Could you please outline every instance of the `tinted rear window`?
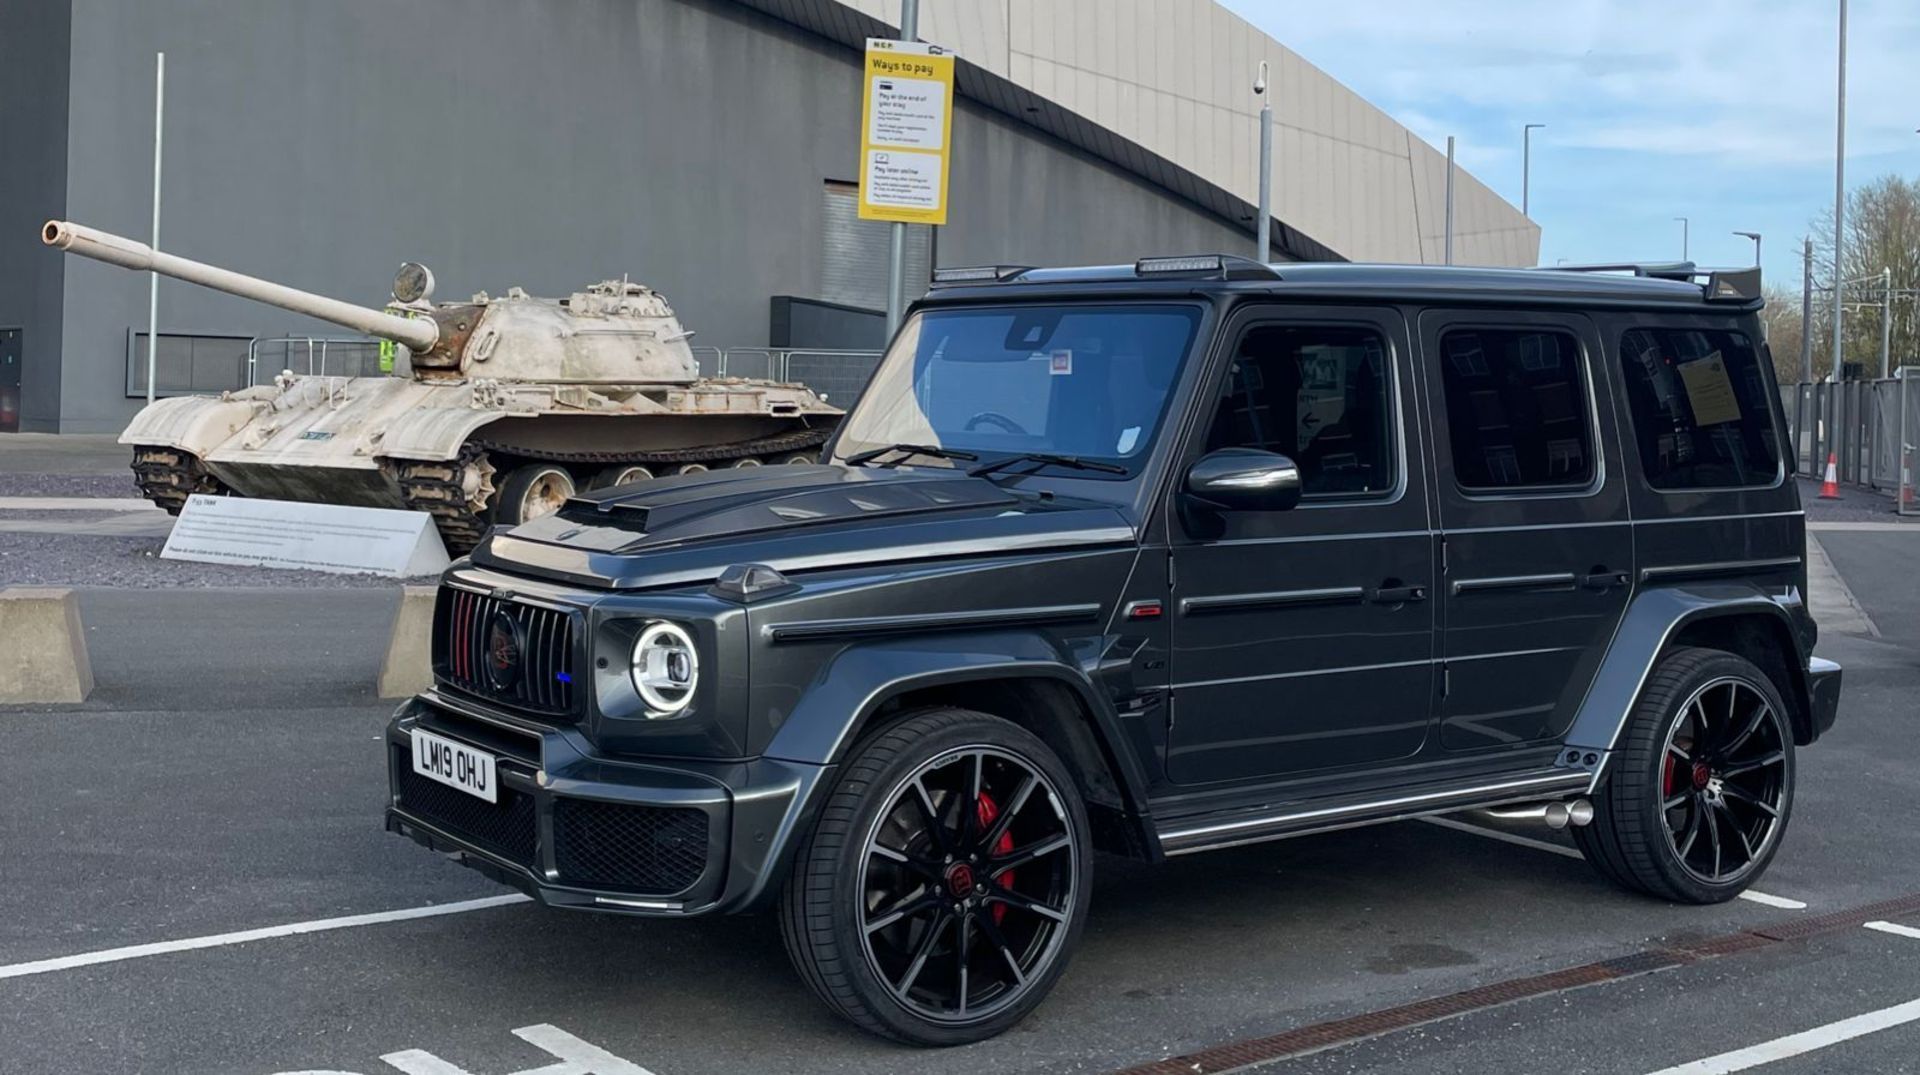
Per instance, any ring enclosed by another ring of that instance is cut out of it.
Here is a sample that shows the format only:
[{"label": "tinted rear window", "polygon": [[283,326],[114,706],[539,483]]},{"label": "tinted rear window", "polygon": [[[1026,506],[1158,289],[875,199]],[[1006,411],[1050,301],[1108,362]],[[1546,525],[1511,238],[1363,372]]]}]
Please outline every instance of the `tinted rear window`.
[{"label": "tinted rear window", "polygon": [[1621,347],[1629,409],[1646,479],[1653,488],[1672,490],[1769,485],[1778,479],[1780,454],[1765,380],[1756,350],[1744,334],[1728,330],[1643,327],[1624,332]]},{"label": "tinted rear window", "polygon": [[1587,486],[1595,474],[1588,417],[1589,411],[1579,345],[1571,334],[1555,329],[1515,328],[1473,328],[1447,331],[1441,338],[1443,379],[1456,483],[1466,491]]}]

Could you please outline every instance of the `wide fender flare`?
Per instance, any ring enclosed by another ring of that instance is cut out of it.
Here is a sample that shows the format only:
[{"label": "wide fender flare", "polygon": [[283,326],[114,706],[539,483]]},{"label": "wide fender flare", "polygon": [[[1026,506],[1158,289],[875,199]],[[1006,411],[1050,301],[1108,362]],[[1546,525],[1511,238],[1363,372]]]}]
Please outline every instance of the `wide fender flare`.
[{"label": "wide fender flare", "polygon": [[1792,614],[1805,600],[1798,588],[1772,593],[1744,581],[1665,586],[1640,591],[1629,606],[1566,738],[1567,753],[1580,752],[1583,767],[1593,768],[1583,760],[1588,752],[1603,756],[1613,748],[1662,650],[1683,627],[1707,618],[1755,614],[1777,619],[1790,638],[1795,637]]},{"label": "wide fender flare", "polygon": [[249,400],[202,396],[183,396],[158,400],[138,411],[118,438],[119,444],[168,447],[203,457],[230,439],[253,418],[256,412],[255,402]]},{"label": "wide fender flare", "polygon": [[993,680],[1042,679],[1066,685],[1091,718],[1092,731],[1115,768],[1117,780],[1131,807],[1145,803],[1146,776],[1136,760],[1124,748],[1117,714],[1090,678],[1055,642],[1036,631],[1007,630],[855,643],[846,647],[824,665],[768,745],[766,756],[811,764],[838,765],[881,706],[898,695],[917,690]]}]

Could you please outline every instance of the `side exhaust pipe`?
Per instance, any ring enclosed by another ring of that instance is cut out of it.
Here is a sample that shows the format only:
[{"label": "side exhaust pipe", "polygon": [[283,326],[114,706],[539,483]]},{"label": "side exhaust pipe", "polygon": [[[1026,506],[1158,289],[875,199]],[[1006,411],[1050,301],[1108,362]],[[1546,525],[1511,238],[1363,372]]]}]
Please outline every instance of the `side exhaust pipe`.
[{"label": "side exhaust pipe", "polygon": [[1584,827],[1592,822],[1594,815],[1592,804],[1588,799],[1580,798],[1569,801],[1491,808],[1475,812],[1487,817],[1500,820],[1542,821],[1552,830],[1562,830],[1570,827]]}]

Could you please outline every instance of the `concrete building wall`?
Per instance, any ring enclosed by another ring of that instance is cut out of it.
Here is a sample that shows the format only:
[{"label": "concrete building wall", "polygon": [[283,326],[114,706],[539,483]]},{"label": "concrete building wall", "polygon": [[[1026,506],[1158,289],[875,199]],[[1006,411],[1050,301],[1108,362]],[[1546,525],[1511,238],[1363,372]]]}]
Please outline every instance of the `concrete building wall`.
[{"label": "concrete building wall", "polygon": [[[162,246],[172,252],[377,306],[400,260],[420,260],[435,268],[442,299],[519,284],[535,294],[561,294],[621,272],[660,288],[703,345],[765,344],[771,295],[817,295],[824,182],[857,178],[858,53],[726,0],[418,0],[338,0],[324,4],[235,0],[74,0],[65,148],[67,217],[138,238],[148,232],[153,51],[168,52],[166,171]],[[956,117],[952,220],[937,239],[940,263],[1114,261],[1149,253],[1238,248],[1245,233],[1152,185],[965,101]],[[139,404],[124,397],[127,330],[145,324],[145,277],[37,248],[33,227],[57,210],[34,208],[31,223],[0,232],[0,253],[40,283],[65,276],[64,315],[30,317],[39,340],[59,332],[56,351],[36,350],[36,413],[67,431],[117,431]],[[161,284],[162,332],[261,335],[343,331],[175,281]],[[58,360],[58,403],[47,388]]]},{"label": "concrete building wall", "polygon": [[0,328],[24,328],[20,428],[30,431],[51,431],[58,426],[60,399],[61,314],[64,273],[46,261],[37,241],[38,227],[48,218],[64,215],[66,202],[69,4],[66,0],[47,0],[8,6],[0,28]]},{"label": "concrete building wall", "polygon": [[[921,6],[919,35],[1172,161],[1249,202],[1257,202],[1259,99],[1250,90],[1259,62],[1267,61],[1274,118],[1274,216],[1354,261],[1441,263],[1444,244],[1444,155],[1326,73],[1211,0],[1018,0],[1012,3],[928,3]],[[1531,265],[1538,259],[1539,227],[1463,170],[1456,175],[1454,252],[1456,264]],[[897,27],[902,0],[839,0],[848,8]]]}]

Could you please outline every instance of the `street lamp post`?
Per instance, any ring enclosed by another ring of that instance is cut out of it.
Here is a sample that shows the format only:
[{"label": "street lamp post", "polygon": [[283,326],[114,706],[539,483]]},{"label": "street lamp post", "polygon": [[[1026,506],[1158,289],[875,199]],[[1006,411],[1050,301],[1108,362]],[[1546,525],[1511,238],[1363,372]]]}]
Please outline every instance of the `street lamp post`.
[{"label": "street lamp post", "polygon": [[1682,216],[1677,216],[1672,219],[1683,224],[1683,250],[1682,261],[1689,260],[1690,256],[1690,246],[1689,239],[1690,221],[1688,217]]},{"label": "street lamp post", "polygon": [[[889,341],[900,325],[906,303],[904,266],[907,230],[907,224],[896,220],[889,224],[889,268],[886,315],[886,330]],[[905,42],[917,41],[918,0],[902,0],[900,25],[898,39]]]},{"label": "street lamp post", "polygon": [[1734,235],[1751,239],[1754,245],[1754,264],[1756,268],[1761,266],[1761,243],[1762,237],[1761,233],[1746,231],[1733,231]]},{"label": "street lamp post", "polygon": [[1846,86],[1847,0],[1839,0],[1837,54],[1835,189],[1835,207],[1833,229],[1833,272],[1834,288],[1831,380],[1838,383],[1841,375],[1843,342],[1843,314],[1840,287],[1845,274],[1842,268],[1845,233],[1845,189],[1844,182]]},{"label": "street lamp post", "polygon": [[1530,123],[1523,125],[1523,216],[1529,216],[1530,200],[1530,136],[1533,129],[1544,128],[1545,124],[1541,123]]},{"label": "street lamp post", "polygon": [[1253,90],[1261,100],[1259,127],[1259,170],[1258,213],[1256,230],[1257,260],[1263,264],[1271,261],[1270,242],[1272,163],[1272,145],[1273,115],[1268,90],[1268,63],[1261,60]]}]

